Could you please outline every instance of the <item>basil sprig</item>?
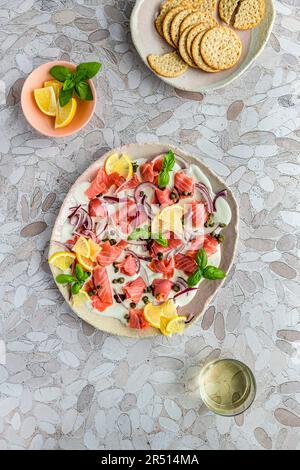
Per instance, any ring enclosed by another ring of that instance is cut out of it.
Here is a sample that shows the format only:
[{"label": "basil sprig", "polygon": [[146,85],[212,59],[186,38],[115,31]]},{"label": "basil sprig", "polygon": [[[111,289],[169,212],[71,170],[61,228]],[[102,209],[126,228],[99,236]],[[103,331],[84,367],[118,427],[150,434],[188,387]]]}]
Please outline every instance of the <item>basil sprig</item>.
[{"label": "basil sprig", "polygon": [[65,106],[70,101],[75,93],[80,99],[90,101],[94,99],[92,91],[88,82],[87,81],[96,75],[103,64],[96,62],[88,62],[79,64],[74,72],[66,67],[58,65],[51,68],[50,71],[51,76],[64,84],[60,91],[59,96],[59,100],[60,106]]},{"label": "basil sprig", "polygon": [[164,237],[161,233],[157,233],[159,234],[152,234],[151,238],[155,240],[158,244],[164,247],[168,247],[168,239]]},{"label": "basil sprig", "polygon": [[59,284],[70,284],[71,286],[71,291],[73,295],[74,295],[78,294],[85,281],[89,278],[90,274],[86,271],[84,271],[81,265],[77,263],[75,266],[75,275],[63,274],[56,276],[56,282]]},{"label": "basil sprig", "polygon": [[144,227],[141,227],[136,229],[128,236],[128,240],[135,240],[144,239],[146,240],[150,238],[150,233],[149,228],[146,224]]},{"label": "basil sprig", "polygon": [[162,165],[162,168],[158,176],[158,184],[159,188],[164,189],[169,183],[170,178],[169,173],[173,168],[175,164],[175,156],[172,150],[169,150],[164,157]]},{"label": "basil sprig", "polygon": [[214,266],[207,266],[208,259],[207,254],[204,248],[201,248],[196,255],[195,259],[197,266],[196,270],[190,275],[187,281],[189,287],[193,287],[199,283],[202,277],[210,280],[223,279],[226,275],[222,270]]}]

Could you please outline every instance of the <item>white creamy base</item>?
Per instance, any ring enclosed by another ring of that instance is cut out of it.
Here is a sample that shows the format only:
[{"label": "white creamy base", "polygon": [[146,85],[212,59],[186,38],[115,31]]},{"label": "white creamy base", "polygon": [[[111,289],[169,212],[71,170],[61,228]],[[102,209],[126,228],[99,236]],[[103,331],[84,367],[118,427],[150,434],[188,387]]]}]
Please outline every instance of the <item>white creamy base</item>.
[{"label": "white creamy base", "polygon": [[[124,317],[128,312],[129,305],[130,301],[125,301],[126,308],[121,304],[114,302],[113,306],[109,307],[103,312],[93,309],[89,302],[86,306],[90,312],[110,318],[112,317],[126,323]],[[219,198],[216,203],[217,210],[214,214],[214,221],[217,223],[224,223],[228,225],[231,219],[231,211],[229,206],[224,198]],[[80,204],[86,208],[89,201],[85,193],[90,185],[89,181],[78,185],[72,193],[72,197],[74,201],[73,205]],[[203,182],[210,189],[212,199],[214,196],[210,182],[201,170],[195,165],[190,165],[187,174],[193,177],[194,181]],[[149,262],[141,261],[141,274],[148,286],[157,278],[161,279],[161,273],[154,273],[148,267]],[[140,274],[133,276],[127,276],[119,273],[115,273],[112,265],[107,267],[108,276],[111,280],[115,278],[122,277],[126,278],[124,284],[112,284],[112,288],[117,289],[117,292],[122,293],[122,285],[137,278]],[[180,296],[175,299],[175,303],[177,307],[183,307],[190,303],[198,291],[194,290]],[[61,242],[64,242],[72,237],[72,225],[66,220],[62,227],[61,236]],[[221,249],[219,244],[217,252],[208,258],[208,264],[218,267],[221,261]],[[170,180],[169,187],[173,189],[174,181],[174,176],[177,171],[180,171],[180,166],[176,164],[173,171],[170,174]],[[146,254],[140,246],[131,245],[127,247],[137,254]],[[174,281],[179,277],[188,278],[183,272],[175,270]],[[110,214],[114,212],[114,204],[108,204]],[[118,193],[118,197],[125,197],[127,192],[123,191]],[[147,293],[149,300],[153,302],[154,298],[151,294]],[[194,199],[185,199],[182,203],[187,203]],[[142,308],[143,303],[142,301],[138,304],[137,308]],[[170,298],[175,295],[175,291],[171,291]],[[137,160],[138,164],[144,163],[144,160]],[[142,273],[146,271],[148,280]],[[124,253],[120,256],[120,260],[124,258]],[[199,287],[202,281],[195,287]],[[204,232],[212,231],[208,229]],[[140,175],[138,169],[138,177]],[[129,193],[133,193],[131,189]]]}]

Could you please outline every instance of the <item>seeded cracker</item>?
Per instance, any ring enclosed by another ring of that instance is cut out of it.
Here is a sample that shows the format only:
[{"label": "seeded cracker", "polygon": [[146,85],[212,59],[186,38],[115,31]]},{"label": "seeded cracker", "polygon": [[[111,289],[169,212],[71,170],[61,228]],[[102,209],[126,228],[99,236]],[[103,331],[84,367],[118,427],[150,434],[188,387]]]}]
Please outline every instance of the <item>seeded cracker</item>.
[{"label": "seeded cracker", "polygon": [[265,0],[243,0],[240,4],[237,10],[234,20],[233,24],[234,28],[241,30],[245,30],[253,28],[259,24],[262,20],[264,16],[265,12]]},{"label": "seeded cracker", "polygon": [[235,32],[229,28],[220,26],[218,26],[206,32],[201,41],[200,51],[204,61],[212,68],[218,70],[225,70],[235,65],[238,61],[241,55],[242,49],[242,45],[241,41]]},{"label": "seeded cracker", "polygon": [[149,55],[147,59],[150,66],[157,74],[166,77],[174,78],[179,76],[183,74],[188,69],[188,65],[183,61],[177,52],[167,53],[169,54],[159,55]]},{"label": "seeded cracker", "polygon": [[179,40],[179,44],[178,46],[179,52],[183,60],[190,66],[194,68],[198,68],[197,64],[195,63],[193,59],[191,59],[187,51],[186,46],[186,39],[190,31],[193,27],[194,26],[190,26],[190,27],[185,29],[185,30],[181,35]]},{"label": "seeded cracker", "polygon": [[158,16],[156,17],[155,22],[155,26],[159,34],[164,38],[163,33],[162,24],[164,19],[166,15],[172,8],[181,7],[189,7],[188,2],[189,4],[188,0],[168,0],[164,2],[163,2],[160,8],[160,11]]},{"label": "seeded cracker", "polygon": [[213,18],[209,22],[205,23],[200,23],[192,28],[187,36],[186,43],[186,48],[187,52],[192,60],[193,60],[192,53],[192,45],[193,41],[198,34],[204,30],[206,30],[218,25],[217,21]]},{"label": "seeded cracker", "polygon": [[230,25],[231,21],[232,21],[233,15],[240,1],[241,0],[220,0],[218,8],[220,17],[226,24]]},{"label": "seeded cracker", "polygon": [[178,47],[179,38],[180,34],[179,33],[181,24],[186,17],[190,15],[193,11],[194,10],[188,9],[180,11],[177,15],[176,15],[171,24],[171,28],[170,31],[172,42]]},{"label": "seeded cracker", "polygon": [[200,47],[203,36],[206,34],[207,30],[204,30],[197,35],[193,42],[192,47],[192,53],[193,59],[197,66],[197,67],[206,72],[212,72],[210,73],[218,72],[219,70],[209,67],[204,61],[201,54],[201,50]]},{"label": "seeded cracker", "polygon": [[171,37],[171,24],[177,13],[178,13],[185,9],[181,7],[176,7],[178,8],[172,8],[166,15],[163,21],[163,35],[165,39],[171,46],[175,47]]},{"label": "seeded cracker", "polygon": [[208,23],[212,22],[212,26],[216,25],[215,24],[215,21],[210,12],[208,12],[204,13],[199,11],[195,11],[195,12],[190,13],[182,22],[180,26],[180,35],[188,28],[192,26],[194,26],[200,23],[208,22]]}]

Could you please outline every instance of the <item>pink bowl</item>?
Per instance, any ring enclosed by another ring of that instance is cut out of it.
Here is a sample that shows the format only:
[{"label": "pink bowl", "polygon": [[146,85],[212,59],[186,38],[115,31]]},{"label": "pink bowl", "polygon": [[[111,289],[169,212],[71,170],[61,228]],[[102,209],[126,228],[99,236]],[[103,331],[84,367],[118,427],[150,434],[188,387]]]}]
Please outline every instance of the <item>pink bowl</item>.
[{"label": "pink bowl", "polygon": [[64,128],[58,129],[54,127],[55,118],[46,115],[41,112],[36,104],[33,91],[37,88],[42,88],[45,81],[53,79],[49,72],[52,67],[56,65],[60,65],[65,66],[73,70],[77,67],[74,64],[63,61],[54,61],[42,65],[35,69],[27,78],[23,86],[21,96],[21,105],[25,117],[32,127],[42,134],[51,137],[63,137],[74,134],[88,124],[94,113],[96,105],[96,90],[92,80],[88,80],[94,97],[94,101],[84,101],[77,99],[78,106],[75,116],[69,125]]}]

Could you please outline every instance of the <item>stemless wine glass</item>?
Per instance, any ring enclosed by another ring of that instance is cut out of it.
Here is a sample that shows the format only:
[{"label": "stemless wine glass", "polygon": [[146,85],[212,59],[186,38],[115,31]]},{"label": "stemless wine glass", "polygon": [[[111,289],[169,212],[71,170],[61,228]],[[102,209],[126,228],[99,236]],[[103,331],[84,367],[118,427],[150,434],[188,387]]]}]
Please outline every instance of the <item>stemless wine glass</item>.
[{"label": "stemless wine glass", "polygon": [[215,413],[224,416],[235,416],[243,412],[251,406],[256,394],[256,381],[249,367],[237,360],[233,359],[219,359],[206,364],[201,371],[199,379],[200,387],[200,394],[203,401],[208,408]]}]

